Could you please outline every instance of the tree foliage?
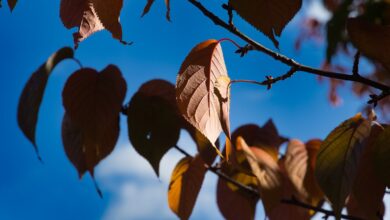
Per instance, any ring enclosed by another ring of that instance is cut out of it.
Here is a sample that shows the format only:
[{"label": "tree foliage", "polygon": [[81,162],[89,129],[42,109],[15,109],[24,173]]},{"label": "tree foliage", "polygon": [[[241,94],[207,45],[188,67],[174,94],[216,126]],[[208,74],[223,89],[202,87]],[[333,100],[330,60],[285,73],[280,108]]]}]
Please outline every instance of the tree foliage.
[{"label": "tree foliage", "polygon": [[[389,169],[390,147],[390,127],[385,124],[390,103],[390,4],[389,0],[323,0],[322,2],[332,16],[326,23],[309,17],[303,19],[303,25],[295,44],[297,50],[305,40],[324,38],[327,44],[326,59],[320,68],[309,67],[270,49],[242,33],[233,23],[236,14],[270,39],[276,48],[279,44],[278,39],[284,29],[300,10],[305,1],[299,0],[230,0],[223,6],[229,17],[228,21],[223,20],[196,0],[186,0],[218,26],[227,30],[244,42],[243,46],[228,38],[218,40],[210,39],[199,39],[199,44],[195,45],[178,69],[176,84],[158,79],[145,82],[126,105],[124,100],[128,86],[117,66],[109,65],[100,71],[82,66],[74,56],[74,50],[67,47],[58,50],[32,74],[20,97],[18,111],[18,123],[23,133],[32,143],[39,157],[35,136],[38,114],[50,73],[63,60],[72,59],[80,64],[80,69],[71,75],[65,85],[62,96],[65,109],[62,127],[62,136],[65,152],[81,177],[88,171],[93,178],[95,166],[113,151],[120,132],[119,119],[122,115],[127,117],[129,139],[136,151],[149,162],[158,177],[161,158],[173,147],[185,155],[173,170],[168,191],[168,202],[171,209],[179,218],[186,219],[190,217],[207,170],[219,176],[217,187],[217,204],[225,219],[254,219],[257,201],[262,201],[266,215],[271,219],[309,219],[317,212],[324,213],[326,217],[332,215],[339,219],[380,219],[384,216],[383,201],[386,187],[390,187]],[[337,88],[347,81],[353,82],[353,91],[360,96],[369,94],[369,108],[376,107],[384,120],[379,122],[373,110],[368,111],[367,118],[360,113],[342,122],[324,140],[312,139],[305,143],[297,139],[287,139],[279,134],[271,119],[262,127],[255,124],[243,125],[230,134],[230,90],[233,83],[253,83],[271,89],[273,84],[292,77],[297,71],[330,79],[330,101],[337,103],[338,99]],[[129,44],[122,39],[122,28],[119,18],[124,0],[61,0],[60,17],[65,28],[78,28],[73,35],[75,50],[84,39],[94,33],[105,29],[111,33],[113,38],[124,44]],[[224,43],[233,43],[242,57],[253,51],[263,53],[291,68],[288,72],[280,76],[267,76],[263,82],[248,80],[230,80],[225,63],[223,49]],[[177,145],[181,129],[187,130],[197,146],[197,155],[191,156]],[[374,72],[367,74],[360,74],[359,65],[361,58],[369,62]],[[336,62],[334,56],[341,56],[351,61],[349,68]],[[147,0],[142,16],[150,12],[154,0]],[[166,18],[170,20],[170,0],[164,0],[167,7]],[[280,154],[280,146],[287,141],[286,155]],[[332,211],[321,208],[325,201],[331,203]],[[8,0],[9,9],[13,10],[18,1]],[[222,132],[226,138],[225,144],[218,143]],[[349,215],[343,215],[342,210],[346,207]]]}]

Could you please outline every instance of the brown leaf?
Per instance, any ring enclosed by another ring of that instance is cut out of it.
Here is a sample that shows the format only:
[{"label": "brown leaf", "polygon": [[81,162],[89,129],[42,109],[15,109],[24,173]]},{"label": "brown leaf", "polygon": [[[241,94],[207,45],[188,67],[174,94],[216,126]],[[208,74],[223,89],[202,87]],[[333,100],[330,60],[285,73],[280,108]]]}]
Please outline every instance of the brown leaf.
[{"label": "brown leaf", "polygon": [[275,36],[280,36],[284,28],[300,9],[302,5],[302,0],[259,0],[255,1],[251,0],[229,0],[229,4],[234,8],[240,16],[271,39],[277,48],[279,44],[275,37]]},{"label": "brown leaf", "polygon": [[[119,133],[119,117],[122,105],[127,89],[126,83],[121,74],[120,70],[116,66],[110,65],[99,73],[93,69],[86,68],[76,71],[66,82],[63,92],[63,104],[65,108],[67,117],[63,120],[63,141],[66,149],[72,149],[71,152],[82,152],[86,155],[81,156],[77,154],[68,152],[70,159],[75,165],[79,172],[80,176],[85,172],[85,163],[89,172],[93,175],[93,168],[105,157],[112,151],[116,143]],[[79,161],[84,159],[84,164]]]},{"label": "brown leaf", "polygon": [[113,37],[119,40],[120,42],[125,43],[122,39],[122,30],[121,26],[119,22],[119,17],[123,2],[123,0],[113,0],[109,1],[101,0],[61,0],[60,15],[61,19],[63,23],[66,28],[70,29],[74,27],[79,27],[78,32],[73,34],[74,38],[75,48],[77,48],[79,43],[94,33],[101,30],[106,29],[111,32]]},{"label": "brown leaf", "polygon": [[12,12],[15,7],[17,3],[17,0],[7,0],[8,4],[9,7]]},{"label": "brown leaf", "polygon": [[390,49],[390,26],[378,25],[366,21],[360,18],[350,18],[347,22],[347,29],[352,42],[363,54],[372,59],[378,61],[383,64],[387,71],[390,71],[390,57],[389,53]]},{"label": "brown leaf", "polygon": [[351,194],[348,201],[347,206],[348,213],[353,216],[358,217],[364,219],[378,219],[378,213],[380,213],[380,209],[385,191],[386,186],[380,178],[376,175],[374,165],[374,160],[373,155],[375,150],[377,146],[374,143],[379,134],[384,130],[382,126],[374,124],[372,128],[370,136],[366,143],[365,147],[362,154],[356,177]]},{"label": "brown leaf", "polygon": [[199,156],[193,157],[195,158],[187,157],[183,158],[176,166],[172,173],[168,191],[168,203],[171,210],[181,219],[188,219],[190,216],[194,207],[197,197],[202,185],[206,171],[207,171],[202,160]]},{"label": "brown leaf", "polygon": [[371,125],[371,121],[363,118],[360,113],[345,121],[331,132],[323,142],[317,156],[317,161],[315,171],[316,178],[324,193],[332,204],[336,219],[340,219],[341,215],[341,211],[345,204],[346,199],[350,192],[351,192],[356,175],[359,161],[362,151],[364,142],[370,133]]},{"label": "brown leaf", "polygon": [[175,90],[172,84],[163,80],[152,80],[142,85],[136,94],[132,98],[129,105],[127,113],[128,118],[129,136],[131,142],[136,151],[144,157],[152,166],[157,176],[159,176],[159,167],[160,161],[165,154],[171,147],[175,146],[179,138],[181,121],[177,112],[175,98]]},{"label": "brown leaf", "polygon": [[19,100],[18,111],[18,125],[25,135],[32,143],[39,157],[38,150],[35,139],[36,127],[40,107],[48,79],[51,73],[58,63],[65,59],[73,58],[73,49],[66,47],[59,50],[55,53],[51,55],[47,61],[39,67],[39,69],[34,72],[26,84]]},{"label": "brown leaf", "polygon": [[384,131],[380,134],[378,136],[374,144],[375,145],[374,156],[374,168],[376,173],[385,184],[388,187],[390,187],[390,159],[389,161],[390,155],[390,126],[387,126]]},{"label": "brown leaf", "polygon": [[[150,11],[151,7],[153,4],[155,0],[147,0],[147,3],[144,8],[143,12],[141,16],[142,17],[148,13]],[[166,19],[169,21],[171,21],[170,14],[170,0],[164,0],[167,8],[166,15]]]},{"label": "brown leaf", "polygon": [[[176,89],[176,97],[179,109],[182,115],[187,121],[204,135],[211,143],[215,143],[220,134],[223,130],[227,137],[230,138],[229,106],[230,102],[229,90],[224,83],[222,87],[220,82],[216,86],[218,77],[227,77],[227,72],[220,43],[215,40],[209,40],[197,45],[189,54],[181,66],[177,80]],[[215,147],[218,153],[220,151]],[[227,89],[226,92],[221,90]]]}]

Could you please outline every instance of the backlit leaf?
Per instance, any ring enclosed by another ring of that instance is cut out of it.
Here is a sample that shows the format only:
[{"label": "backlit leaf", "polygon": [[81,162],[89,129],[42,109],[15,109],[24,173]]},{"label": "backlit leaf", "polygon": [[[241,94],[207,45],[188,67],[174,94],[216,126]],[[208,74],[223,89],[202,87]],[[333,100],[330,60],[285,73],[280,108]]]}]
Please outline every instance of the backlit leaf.
[{"label": "backlit leaf", "polygon": [[129,104],[127,113],[128,117],[129,137],[132,144],[136,151],[149,161],[158,177],[159,174],[159,167],[160,161],[165,154],[171,147],[175,146],[179,138],[181,121],[177,112],[175,97],[175,90],[172,84],[163,80],[152,80],[142,85],[136,94],[132,98]]},{"label": "backlit leaf", "polygon": [[374,166],[374,158],[373,156],[374,152],[378,146],[374,144],[379,134],[383,131],[383,127],[379,125],[375,124],[372,127],[370,136],[367,141],[363,151],[358,169],[357,174],[353,187],[352,191],[348,200],[347,207],[348,212],[350,215],[364,219],[378,219],[378,213],[380,213],[380,209],[385,191],[386,186],[380,178],[376,174]]},{"label": "backlit leaf", "polygon": [[193,157],[195,158],[187,157],[182,159],[176,166],[172,173],[168,191],[168,203],[171,210],[181,219],[189,219],[195,204],[198,195],[202,185],[206,171],[207,171],[202,160],[199,156]]},{"label": "backlit leaf", "polygon": [[376,173],[385,184],[388,187],[390,187],[390,171],[389,173],[390,167],[390,126],[387,126],[384,131],[380,134],[378,136],[374,144],[375,145],[374,156],[374,168],[376,172]]},{"label": "backlit leaf", "polygon": [[360,18],[350,18],[347,22],[347,29],[352,42],[363,54],[370,58],[382,63],[387,70],[390,71],[390,57],[389,53],[390,49],[390,26],[378,25],[366,21]]},{"label": "backlit leaf", "polygon": [[[155,0],[147,0],[147,4],[145,6],[143,11],[142,16],[146,15],[150,10]],[[167,8],[166,15],[167,20],[169,21],[171,20],[170,17],[170,0],[164,0]]]},{"label": "backlit leaf", "polygon": [[116,66],[110,65],[100,72],[100,73],[93,69],[87,68],[81,69],[72,74],[66,83],[63,92],[63,102],[66,112],[66,116],[63,122],[63,142],[69,158],[78,170],[81,177],[86,170],[93,174],[94,167],[114,149],[119,133],[119,118],[122,105],[127,89],[126,83],[121,74],[120,70]]},{"label": "backlit leaf", "polygon": [[112,36],[121,42],[126,43],[122,41],[122,30],[121,26],[119,22],[119,17],[123,2],[123,0],[112,0],[108,1],[102,0],[61,0],[60,15],[62,21],[65,27],[69,29],[76,27],[79,28],[77,32],[73,34],[75,46],[76,49],[79,43],[94,33],[101,30],[106,29],[111,32]]},{"label": "backlit leaf", "polygon": [[315,175],[318,182],[323,191],[331,203],[337,219],[339,219],[346,199],[351,191],[357,171],[359,161],[363,148],[363,144],[370,133],[370,121],[363,118],[360,113],[345,121],[331,132],[324,141],[317,156],[317,161],[315,171]]},{"label": "backlit leaf", "polygon": [[[176,97],[179,109],[182,115],[187,121],[204,135],[211,143],[215,143],[221,132],[223,131],[229,139],[230,137],[229,107],[230,103],[229,90],[224,84],[221,88],[220,82],[217,86],[216,80],[221,77],[227,77],[227,72],[220,43],[215,40],[208,40],[197,45],[189,54],[181,66],[177,80],[176,89]],[[226,92],[221,90],[227,89]],[[220,151],[215,148],[218,152]]]},{"label": "backlit leaf", "polygon": [[230,3],[240,16],[271,39],[277,48],[279,44],[275,37],[275,36],[280,36],[284,28],[290,21],[300,9],[302,5],[302,0],[238,0],[229,0],[229,5]]},{"label": "backlit leaf", "polygon": [[51,73],[58,63],[65,59],[69,58],[73,58],[73,49],[66,47],[59,50],[55,53],[49,57],[49,59],[36,70],[32,75],[25,86],[19,100],[18,111],[18,124],[20,128],[28,139],[32,142],[37,153],[38,153],[38,149],[36,143],[35,136],[36,130],[36,126],[38,118],[39,110],[48,80]]}]

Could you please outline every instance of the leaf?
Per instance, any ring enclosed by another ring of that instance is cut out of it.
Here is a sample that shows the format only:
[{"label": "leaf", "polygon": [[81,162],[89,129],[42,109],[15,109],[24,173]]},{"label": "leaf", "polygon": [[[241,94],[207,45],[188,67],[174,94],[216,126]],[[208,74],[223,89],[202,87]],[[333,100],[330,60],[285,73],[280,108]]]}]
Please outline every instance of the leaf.
[{"label": "leaf", "polygon": [[270,38],[277,48],[279,44],[275,37],[275,36],[280,36],[284,28],[290,21],[300,9],[302,5],[302,0],[259,0],[255,1],[251,0],[229,0],[229,4],[234,8],[241,17],[263,33],[269,38]]},{"label": "leaf", "polygon": [[[78,170],[81,177],[87,169],[93,177],[94,167],[104,158],[109,155],[115,146],[119,133],[119,118],[123,101],[126,93],[127,87],[119,69],[116,66],[110,65],[99,73],[96,70],[88,68],[81,69],[72,74],[66,83],[63,92],[63,102],[66,112],[63,123],[63,142],[69,158]],[[80,151],[83,154],[79,155]]]},{"label": "leaf", "polygon": [[75,27],[79,28],[77,32],[73,34],[74,40],[75,48],[77,48],[79,43],[94,33],[101,30],[106,29],[111,32],[113,37],[118,40],[122,43],[126,43],[122,39],[122,30],[121,26],[119,22],[119,17],[121,9],[123,4],[123,0],[113,0],[109,1],[103,0],[61,0],[60,12],[60,16],[63,23],[66,28],[70,29]]},{"label": "leaf", "polygon": [[390,126],[387,126],[384,131],[380,134],[378,136],[374,144],[375,145],[375,149],[373,154],[374,160],[373,158],[374,164],[374,169],[376,173],[387,187],[390,187],[390,175],[389,171],[390,167],[390,162],[389,158],[390,152]]},{"label": "leaf", "polygon": [[283,190],[282,187],[282,174],[278,164],[272,156],[262,149],[248,146],[245,141],[242,137],[237,137],[237,144],[238,148],[242,148],[245,153],[247,159],[252,170],[254,175],[257,177],[259,185],[258,185],[265,210],[267,214],[272,213],[275,208],[280,204],[280,200],[282,197]]},{"label": "leaf", "polygon": [[171,210],[181,219],[188,219],[191,214],[196,201],[197,197],[202,185],[206,171],[207,171],[202,160],[199,156],[193,157],[195,158],[187,157],[183,158],[176,166],[172,173],[168,191],[168,203]]},{"label": "leaf", "polygon": [[364,219],[379,219],[377,214],[381,211],[380,209],[383,199],[386,187],[382,180],[376,174],[374,166],[375,159],[374,159],[373,155],[379,145],[375,145],[375,141],[384,129],[383,127],[377,124],[374,124],[371,129],[371,133],[367,141],[362,154],[356,177],[351,194],[348,200],[347,207],[348,212],[350,215]]},{"label": "leaf", "polygon": [[10,8],[11,12],[12,12],[15,7],[17,3],[17,0],[7,0],[9,8]]},{"label": "leaf", "polygon": [[331,203],[337,219],[340,219],[341,211],[345,203],[345,201],[351,190],[355,179],[359,161],[363,147],[363,143],[370,134],[370,121],[363,118],[360,113],[345,121],[331,132],[324,141],[317,156],[317,161],[315,171],[316,178],[321,188]]},{"label": "leaf", "polygon": [[[143,12],[141,16],[142,17],[148,13],[150,11],[151,7],[153,4],[155,0],[147,0],[147,3],[144,8]],[[166,19],[169,21],[171,21],[170,14],[170,0],[164,0],[167,8],[166,15]]]},{"label": "leaf", "polygon": [[28,81],[25,86],[19,100],[18,111],[18,124],[23,133],[32,143],[40,159],[39,155],[35,137],[37,121],[38,119],[39,111],[42,100],[48,80],[49,76],[58,63],[59,63],[65,59],[73,58],[73,49],[65,47],[53,54],[49,57],[47,61],[43,64],[33,73]]},{"label": "leaf", "polygon": [[[221,47],[219,41],[213,40],[208,40],[197,45],[188,55],[182,65],[179,72],[176,85],[176,97],[179,109],[182,115],[187,121],[204,135],[211,143],[215,143],[220,134],[223,130],[227,137],[230,138],[229,106],[230,104],[229,90],[224,83],[223,87],[219,82],[216,89],[217,79],[220,77],[227,77],[227,72]],[[214,146],[218,153],[220,151]],[[221,90],[227,89],[226,92]]]},{"label": "leaf", "polygon": [[[259,200],[258,196],[249,193],[236,187],[238,189],[233,190],[224,179],[220,178],[219,177],[217,185],[217,201],[218,207],[220,211],[225,219],[237,219],[248,220],[255,219],[256,207],[258,200]],[[244,180],[238,180],[241,184],[242,183],[246,185],[250,185],[253,177],[242,173],[240,173],[241,176],[245,176],[247,178]],[[234,178],[237,182],[238,178]],[[231,175],[228,176],[232,177]]]},{"label": "leaf", "polygon": [[347,28],[350,38],[353,43],[362,53],[368,57],[377,61],[383,64],[387,71],[390,71],[390,56],[388,52],[390,49],[390,26],[378,25],[366,21],[360,18],[349,18],[347,22]]},{"label": "leaf", "polygon": [[159,167],[160,161],[165,154],[171,147],[175,146],[179,138],[181,121],[177,112],[175,100],[175,93],[174,86],[169,82],[162,80],[152,80],[142,85],[136,94],[132,97],[127,111],[129,132],[129,137],[132,144],[136,151],[144,157],[152,166],[157,176],[159,176]]}]

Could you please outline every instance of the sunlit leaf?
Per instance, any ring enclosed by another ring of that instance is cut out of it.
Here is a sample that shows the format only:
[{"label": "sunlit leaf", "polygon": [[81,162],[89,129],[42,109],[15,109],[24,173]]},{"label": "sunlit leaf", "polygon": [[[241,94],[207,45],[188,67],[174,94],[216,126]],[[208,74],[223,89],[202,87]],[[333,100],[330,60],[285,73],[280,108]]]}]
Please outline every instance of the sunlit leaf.
[{"label": "sunlit leaf", "polygon": [[389,53],[390,49],[390,26],[378,25],[366,21],[360,18],[349,18],[347,24],[347,29],[351,40],[358,49],[365,55],[370,58],[382,63],[387,70],[390,71],[390,57]]},{"label": "sunlit leaf", "polygon": [[302,0],[259,0],[255,1],[251,0],[229,0],[229,2],[241,17],[251,24],[256,28],[262,32],[269,38],[271,39],[277,48],[279,44],[275,37],[275,36],[280,36],[284,28],[290,21],[300,9],[302,5]]},{"label": "sunlit leaf", "polygon": [[129,104],[127,113],[128,117],[128,129],[130,141],[137,152],[147,159],[152,166],[158,177],[159,174],[159,167],[160,161],[165,154],[171,147],[175,146],[178,140],[180,132],[180,119],[176,107],[174,86],[169,82],[162,80],[152,80],[142,85],[136,94],[132,98]]},{"label": "sunlit leaf", "polygon": [[66,116],[63,122],[63,142],[69,158],[78,170],[81,177],[85,171],[85,167],[93,175],[94,167],[104,158],[109,155],[115,146],[119,133],[119,117],[122,105],[127,89],[126,83],[121,74],[120,70],[116,66],[110,65],[99,73],[96,70],[87,68],[81,69],[72,74],[66,83],[63,92],[63,102],[66,112]]},{"label": "sunlit leaf", "polygon": [[62,21],[65,27],[69,29],[76,27],[79,28],[77,32],[73,34],[75,46],[77,48],[79,43],[94,33],[101,30],[106,29],[111,32],[112,36],[121,42],[126,43],[122,41],[122,30],[121,26],[119,22],[119,17],[121,9],[123,4],[123,0],[113,0],[109,1],[101,0],[61,0],[60,15]]},{"label": "sunlit leaf", "polygon": [[38,153],[38,150],[35,137],[37,121],[40,107],[47,83],[49,77],[51,73],[58,63],[65,59],[69,58],[73,58],[73,49],[66,47],[59,50],[55,53],[49,57],[49,59],[36,70],[32,75],[25,86],[19,100],[18,113],[18,124],[20,128],[28,139],[32,142],[37,153]]},{"label": "sunlit leaf", "polygon": [[370,121],[363,118],[360,113],[345,121],[331,132],[324,141],[317,156],[317,161],[315,171],[316,178],[321,188],[331,203],[337,219],[339,219],[346,199],[351,191],[357,171],[359,161],[363,148],[363,143],[370,134]]},{"label": "sunlit leaf", "polygon": [[168,191],[168,203],[171,210],[181,219],[189,219],[197,199],[197,197],[202,185],[206,171],[207,171],[202,160],[199,156],[193,157],[195,158],[187,157],[182,159],[176,166],[172,173]]},{"label": "sunlit leaf", "polygon": [[[155,0],[147,0],[147,4],[145,5],[142,15],[143,16],[150,12],[151,7],[153,4]],[[171,20],[170,15],[170,0],[164,0],[167,8],[166,13],[166,17],[169,22]]]},{"label": "sunlit leaf", "polygon": [[[221,87],[216,84],[217,79],[221,77],[227,77],[227,72],[220,43],[215,40],[208,40],[196,46],[189,54],[181,66],[177,80],[176,89],[176,96],[179,109],[182,115],[188,122],[202,133],[211,143],[215,143],[221,132],[223,131],[229,139],[230,137],[230,131],[229,112],[230,98],[228,88],[224,85],[227,91],[221,91]],[[216,149],[218,153],[220,151]]]},{"label": "sunlit leaf", "polygon": [[385,191],[386,186],[380,178],[376,174],[374,166],[374,159],[373,155],[379,145],[375,145],[376,138],[378,137],[383,130],[382,126],[375,124],[372,127],[371,133],[365,145],[360,161],[358,168],[357,174],[347,205],[347,210],[350,215],[364,219],[378,219],[378,213],[380,213],[380,209]]}]

